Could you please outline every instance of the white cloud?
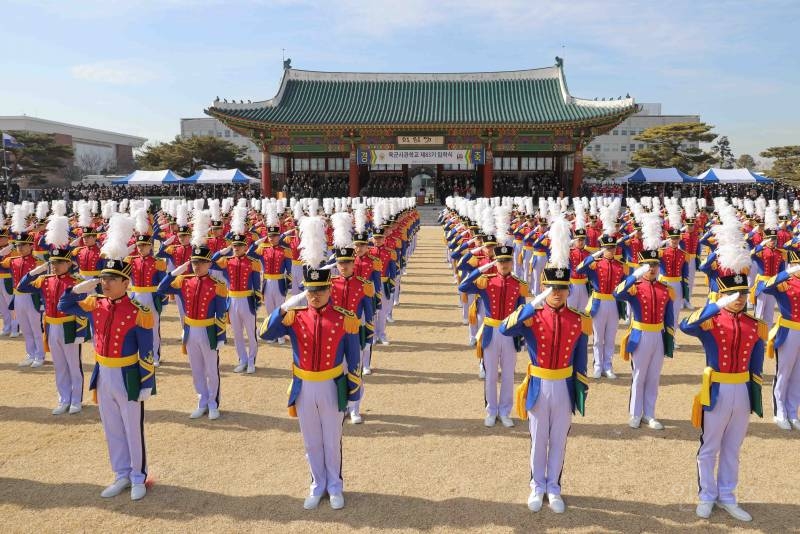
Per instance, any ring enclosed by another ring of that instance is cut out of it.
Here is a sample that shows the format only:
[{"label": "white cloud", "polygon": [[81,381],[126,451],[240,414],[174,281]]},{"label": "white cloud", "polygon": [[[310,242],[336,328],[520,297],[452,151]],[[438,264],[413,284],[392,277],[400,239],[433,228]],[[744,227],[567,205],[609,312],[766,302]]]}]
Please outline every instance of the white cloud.
[{"label": "white cloud", "polygon": [[112,61],[103,61],[76,65],[70,68],[73,77],[77,79],[115,85],[136,85],[151,82],[157,80],[159,76],[152,67],[141,62],[128,60],[116,60]]}]

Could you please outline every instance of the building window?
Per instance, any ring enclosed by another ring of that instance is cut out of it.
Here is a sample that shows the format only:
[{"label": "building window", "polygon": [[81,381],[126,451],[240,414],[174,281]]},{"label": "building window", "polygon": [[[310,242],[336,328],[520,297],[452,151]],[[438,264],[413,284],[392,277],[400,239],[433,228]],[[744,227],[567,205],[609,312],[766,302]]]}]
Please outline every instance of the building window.
[{"label": "building window", "polygon": [[212,130],[208,130],[208,136],[212,136],[214,135],[214,131]]},{"label": "building window", "polygon": [[628,131],[626,130],[621,130],[621,135],[625,136],[628,135]]},{"label": "building window", "polygon": [[622,144],[620,148],[620,150],[624,152],[627,151],[627,146],[624,144]]},{"label": "building window", "polygon": [[311,158],[309,161],[309,170],[314,171],[325,171],[325,158]]},{"label": "building window", "polygon": [[618,130],[616,129],[615,128],[612,132],[612,135],[616,135],[615,136],[619,134]]},{"label": "building window", "polygon": [[[632,153],[633,152],[636,150],[636,145],[634,143],[630,143],[632,144],[629,144],[629,149]],[[641,149],[643,145],[640,145],[640,147]]]},{"label": "building window", "polygon": [[595,144],[594,147],[594,151],[597,152],[601,152],[601,144]]},{"label": "building window", "polygon": [[644,148],[644,145],[645,144],[641,143],[637,145],[637,148],[640,150]]},{"label": "building window", "polygon": [[227,138],[230,137],[230,130],[225,130],[224,132],[224,136]]},{"label": "building window", "polygon": [[296,172],[301,171],[308,171],[310,166],[310,160],[307,158],[294,158],[292,161],[292,170]]},{"label": "building window", "polygon": [[216,136],[221,138],[222,136],[222,132],[218,131],[217,133],[216,131]]}]

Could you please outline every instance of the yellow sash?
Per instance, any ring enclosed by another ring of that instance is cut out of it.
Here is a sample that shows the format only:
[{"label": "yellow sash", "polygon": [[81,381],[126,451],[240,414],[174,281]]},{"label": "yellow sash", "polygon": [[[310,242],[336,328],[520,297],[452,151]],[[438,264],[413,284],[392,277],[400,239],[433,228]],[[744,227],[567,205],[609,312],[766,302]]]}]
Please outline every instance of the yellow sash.
[{"label": "yellow sash", "polygon": [[703,373],[701,391],[694,397],[692,409],[692,423],[695,428],[701,428],[703,406],[710,406],[711,402],[711,383],[740,384],[747,383],[750,379],[750,372],[746,371],[738,373],[723,373],[716,371],[710,367],[706,367]]},{"label": "yellow sash", "polygon": [[117,368],[126,367],[135,364],[140,360],[137,354],[121,357],[108,357],[100,355],[96,353],[95,358],[97,363],[102,366],[112,368]]},{"label": "yellow sash", "polygon": [[346,368],[344,362],[341,365],[325,371],[313,371],[305,370],[293,365],[292,371],[294,375],[302,380],[319,382],[336,379],[346,373]]},{"label": "yellow sash", "polygon": [[800,322],[791,321],[780,316],[769,333],[766,349],[766,356],[771,359],[775,357],[775,349],[774,344],[778,332],[781,327],[787,328],[793,330],[800,330]]},{"label": "yellow sash", "polygon": [[537,367],[529,363],[526,375],[521,384],[516,388],[515,397],[515,404],[517,415],[521,420],[528,420],[526,404],[530,377],[533,376],[546,380],[559,380],[571,377],[573,373],[573,366],[561,369],[548,369]]}]

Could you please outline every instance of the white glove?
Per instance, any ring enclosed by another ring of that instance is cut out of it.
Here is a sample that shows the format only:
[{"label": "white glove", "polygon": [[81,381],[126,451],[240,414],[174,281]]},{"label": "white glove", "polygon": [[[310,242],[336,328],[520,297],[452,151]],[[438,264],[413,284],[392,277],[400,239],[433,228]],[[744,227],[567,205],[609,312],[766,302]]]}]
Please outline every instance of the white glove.
[{"label": "white glove", "polygon": [[717,299],[716,303],[721,310],[739,298],[740,294],[739,292],[735,292],[735,293],[723,296]]},{"label": "white glove", "polygon": [[786,270],[786,272],[790,275],[791,275],[799,271],[800,271],[800,264],[794,263],[796,264],[791,264]]},{"label": "white glove", "polygon": [[497,262],[497,260],[488,263],[480,266],[479,268],[478,266],[478,271],[482,273],[485,272],[495,266]]},{"label": "white glove", "polygon": [[532,307],[535,308],[543,304],[547,297],[552,291],[552,287],[548,287],[541,293],[535,297],[531,303]]},{"label": "white glove", "polygon": [[1,249],[0,250],[0,256],[5,256],[9,254],[13,249],[13,244],[9,244]]},{"label": "white glove", "polygon": [[469,252],[473,255],[475,255],[479,253],[483,250],[484,247],[482,246],[480,247],[476,247],[472,249],[469,250]]},{"label": "white glove", "polygon": [[632,273],[634,277],[638,280],[639,279],[650,270],[650,266],[646,264],[639,267]]},{"label": "white glove", "polygon": [[134,254],[132,253],[137,250],[136,244],[133,244],[128,247],[128,255]]},{"label": "white glove", "polygon": [[100,283],[100,279],[95,278],[91,278],[75,285],[71,290],[75,293],[87,293],[93,290]]},{"label": "white glove", "polygon": [[172,275],[170,276],[176,277],[182,274],[188,270],[190,265],[190,264],[189,260],[173,270],[170,274]]},{"label": "white glove", "polygon": [[264,236],[255,241],[255,244],[256,246],[261,244],[267,240],[268,236]]},{"label": "white glove", "polygon": [[152,388],[141,388],[139,394],[138,399],[139,403],[147,400],[151,397],[152,392]]},{"label": "white glove", "polygon": [[224,256],[229,254],[231,252],[232,248],[231,246],[228,246],[220,250],[219,251],[220,255]]},{"label": "white glove", "polygon": [[593,258],[598,259],[602,257],[604,253],[604,249],[602,247],[601,249],[593,253],[592,256]]},{"label": "white glove", "polygon": [[295,295],[291,297],[280,306],[280,309],[285,312],[294,307],[301,305],[306,299],[307,290],[304,291]]},{"label": "white glove", "polygon": [[172,235],[172,236],[162,242],[162,246],[167,246],[174,242],[177,238],[177,236],[176,235]]},{"label": "white glove", "polygon": [[71,247],[76,247],[80,245],[82,237],[77,237],[77,238],[73,240],[70,244]]},{"label": "white glove", "polygon": [[29,272],[30,275],[36,276],[42,273],[47,271],[48,267],[48,263],[42,263],[30,271]]},{"label": "white glove", "polygon": [[666,246],[670,243],[670,239],[664,239],[661,244],[663,248],[664,247]]}]

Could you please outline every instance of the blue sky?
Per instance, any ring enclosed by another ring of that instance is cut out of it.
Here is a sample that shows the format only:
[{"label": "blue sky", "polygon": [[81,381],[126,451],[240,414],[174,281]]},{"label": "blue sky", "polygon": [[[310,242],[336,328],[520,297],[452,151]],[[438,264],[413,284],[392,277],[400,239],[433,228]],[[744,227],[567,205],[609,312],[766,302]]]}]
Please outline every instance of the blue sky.
[{"label": "blue sky", "polygon": [[665,114],[696,114],[730,139],[735,154],[756,154],[768,146],[800,144],[800,60],[797,22],[800,18],[800,2],[792,0],[756,1],[627,2],[619,1],[469,0],[409,1],[215,0],[0,0],[0,24],[4,54],[0,58],[0,115],[24,114],[143,136],[155,141],[172,139],[179,131],[179,118],[199,116],[215,97],[260,100],[274,96],[282,73],[282,48],[295,68],[314,70],[428,72],[509,70],[553,65],[555,55],[563,56],[571,94],[581,97],[615,97],[629,93],[641,102],[661,102]]}]

